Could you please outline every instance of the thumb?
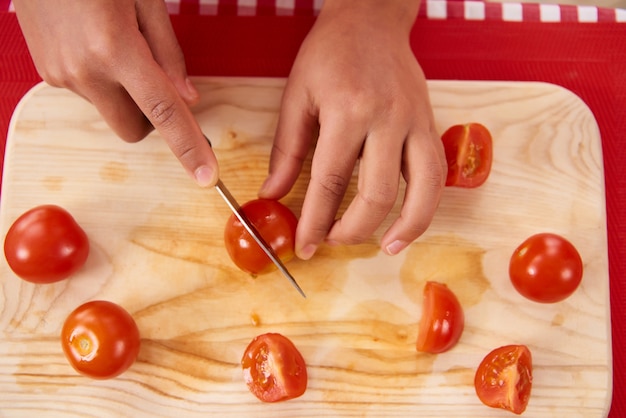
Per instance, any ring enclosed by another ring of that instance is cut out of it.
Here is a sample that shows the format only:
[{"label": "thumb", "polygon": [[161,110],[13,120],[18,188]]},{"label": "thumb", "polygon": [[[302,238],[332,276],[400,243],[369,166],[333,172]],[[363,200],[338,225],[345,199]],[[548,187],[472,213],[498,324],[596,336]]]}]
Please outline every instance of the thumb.
[{"label": "thumb", "polygon": [[199,100],[199,93],[188,77],[183,53],[177,40],[171,23],[165,2],[159,1],[147,1],[143,0],[136,3],[137,19],[140,31],[146,40],[155,60],[161,67],[170,79],[181,97],[189,105],[195,105]]}]

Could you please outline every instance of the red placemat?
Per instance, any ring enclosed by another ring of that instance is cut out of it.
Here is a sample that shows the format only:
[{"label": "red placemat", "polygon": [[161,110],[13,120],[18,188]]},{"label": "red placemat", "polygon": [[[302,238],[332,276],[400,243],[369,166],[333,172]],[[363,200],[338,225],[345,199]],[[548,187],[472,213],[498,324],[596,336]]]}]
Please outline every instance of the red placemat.
[{"label": "red placemat", "polygon": [[[555,19],[555,9],[536,6],[522,8],[522,18],[505,18],[505,8],[501,5],[485,7],[483,15],[466,5],[473,2],[445,3],[434,1],[424,5],[412,35],[412,45],[429,79],[502,80],[543,81],[558,84],[575,92],[588,104],[598,121],[603,141],[605,170],[614,366],[614,392],[610,417],[626,417],[626,353],[621,348],[626,342],[626,245],[625,228],[621,221],[626,218],[626,187],[623,167],[626,163],[624,144],[626,128],[626,24],[615,22],[621,19],[619,12],[596,9],[596,23],[580,23],[583,12],[576,8],[576,19],[571,18],[573,11],[560,7],[556,23],[544,23]],[[280,17],[266,16],[247,17],[198,15],[201,11],[198,1],[179,0],[179,14],[172,17],[191,75],[258,76],[286,76],[300,44],[314,20],[315,8],[305,16]],[[27,90],[39,80],[29,56],[14,15],[0,12],[0,148],[4,149],[9,120],[16,104]],[[241,14],[232,1],[229,6],[218,12],[228,14]],[[0,6],[10,4],[4,0]]]}]

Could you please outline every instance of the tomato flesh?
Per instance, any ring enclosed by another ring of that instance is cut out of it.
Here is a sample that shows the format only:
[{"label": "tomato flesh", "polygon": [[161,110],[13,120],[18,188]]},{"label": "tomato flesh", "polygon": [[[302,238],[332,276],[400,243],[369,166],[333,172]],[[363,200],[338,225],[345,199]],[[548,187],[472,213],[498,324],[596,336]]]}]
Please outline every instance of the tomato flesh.
[{"label": "tomato flesh", "polygon": [[259,399],[264,402],[276,402],[295,398],[301,396],[306,390],[308,379],[306,365],[301,354],[295,346],[287,337],[277,333],[267,333],[254,338],[246,349],[241,362],[244,374],[244,379],[250,391]]},{"label": "tomato flesh", "polygon": [[15,274],[24,280],[35,283],[53,283],[67,278],[80,269],[86,262],[89,252],[89,241],[87,235],[67,210],[55,205],[42,205],[29,210],[16,219],[7,232],[4,243],[4,251],[8,264]]},{"label": "tomato flesh", "polygon": [[485,356],[476,371],[474,385],[478,397],[485,405],[510,411],[519,415],[525,411],[530,398],[532,383],[532,358],[530,350],[525,345],[508,345],[495,349]]},{"label": "tomato flesh", "polygon": [[469,123],[461,125],[454,125],[445,131],[442,137],[448,168],[446,186],[455,186],[469,188],[477,187],[483,184],[489,176],[491,170],[493,155],[492,137],[488,129],[480,123]]},{"label": "tomato flesh", "polygon": [[462,334],[464,327],[464,312],[457,298],[451,290],[444,284],[432,281],[428,281],[424,288],[424,300],[416,347],[418,351],[432,353],[441,353],[449,350],[456,345]]},{"label": "tomato flesh", "polygon": [[127,370],[135,361],[138,355],[140,347],[140,336],[138,328],[132,316],[122,307],[112,302],[99,300],[85,303],[74,310],[67,318],[62,328],[61,337],[62,348],[69,363],[76,371],[86,376],[96,379],[107,379],[115,377]]},{"label": "tomato flesh", "polygon": [[517,291],[525,297],[536,302],[545,303],[553,303],[561,301],[570,296],[578,287],[582,281],[583,271],[583,265],[581,257],[574,245],[561,236],[551,233],[541,233],[532,236],[527,239],[514,251],[509,263],[509,274],[511,282]]},{"label": "tomato flesh", "polygon": [[[284,264],[294,257],[295,238],[297,219],[291,210],[278,201],[265,199],[258,199],[247,202],[240,208],[255,227],[263,238],[272,248]],[[224,240],[227,251],[232,261],[242,270],[255,276],[273,271],[277,268],[233,213],[227,221],[224,232]]]}]

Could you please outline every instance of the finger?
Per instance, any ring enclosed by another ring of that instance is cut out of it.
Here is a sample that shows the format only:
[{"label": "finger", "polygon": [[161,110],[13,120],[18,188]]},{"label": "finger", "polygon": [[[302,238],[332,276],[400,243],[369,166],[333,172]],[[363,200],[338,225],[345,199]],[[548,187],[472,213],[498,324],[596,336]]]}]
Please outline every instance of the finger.
[{"label": "finger", "polygon": [[[144,41],[145,48],[135,48],[133,52],[137,55],[126,61],[133,64],[121,67],[117,75],[122,84],[143,113],[164,138],[174,154],[180,161],[183,166],[201,187],[213,186],[218,180],[218,165],[214,154],[210,146],[207,142],[195,118],[171,81],[158,64],[153,59],[150,51]],[[136,39],[137,45],[141,45],[141,39]]]},{"label": "finger", "polygon": [[335,222],[326,239],[330,242],[346,244],[356,244],[364,242],[373,234],[387,216],[393,207],[397,196],[399,185],[402,154],[402,146],[405,140],[399,141],[393,139],[398,138],[404,139],[406,134],[401,131],[368,135],[360,161],[357,194],[339,220]]},{"label": "finger", "polygon": [[381,240],[381,247],[390,255],[396,254],[425,232],[430,224],[438,205],[445,182],[447,168],[442,144],[435,132],[431,131],[419,137],[418,135],[412,135],[406,141],[403,156],[403,174],[407,183],[405,194],[399,218],[394,221]]},{"label": "finger", "polygon": [[[331,120],[321,124],[320,133],[311,168],[311,178],[306,193],[296,234],[296,254],[303,259],[309,259],[315,252],[320,242],[324,240],[330,229],[350,181],[357,158],[366,133],[360,130],[364,125],[360,123],[352,123],[341,120]],[[343,144],[338,146],[338,140]]]},{"label": "finger", "polygon": [[148,43],[156,62],[161,66],[172,82],[180,95],[188,105],[196,104],[199,99],[199,95],[192,82],[188,77],[183,53],[176,38],[168,13],[166,3],[161,0],[144,0],[136,2],[137,18],[140,31]]},{"label": "finger", "polygon": [[142,139],[154,129],[152,125],[133,100],[125,89],[116,83],[106,83],[102,82],[97,84],[97,88],[93,87],[84,89],[78,93],[92,103],[112,130],[123,140],[129,142],[136,142]]},{"label": "finger", "polygon": [[270,156],[268,175],[259,192],[259,198],[278,199],[286,195],[293,186],[298,177],[307,156],[317,128],[317,118],[311,109],[305,94],[300,94],[298,90],[292,88],[288,85],[285,90],[281,103],[281,107],[275,136]]}]

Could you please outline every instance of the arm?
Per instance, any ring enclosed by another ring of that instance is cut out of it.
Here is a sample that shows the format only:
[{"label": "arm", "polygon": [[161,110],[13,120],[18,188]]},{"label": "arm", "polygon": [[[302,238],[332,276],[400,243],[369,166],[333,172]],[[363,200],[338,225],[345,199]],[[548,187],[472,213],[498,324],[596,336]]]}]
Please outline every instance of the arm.
[{"label": "arm", "polygon": [[68,88],[92,103],[112,129],[123,139],[130,142],[139,141],[154,128],[158,130],[187,171],[202,186],[213,185],[217,179],[217,162],[189,108],[200,97],[187,77],[183,56],[173,32],[165,5],[162,1],[136,0],[94,0],[86,1],[64,0],[14,0],[18,19],[37,70],[44,80],[54,86]]},{"label": "arm", "polygon": [[[312,134],[319,123],[319,134],[311,169],[311,179],[306,193],[296,237],[296,252],[300,258],[311,258],[320,242],[351,244],[361,243],[371,236],[387,216],[395,203],[401,175],[407,183],[400,215],[382,237],[381,246],[387,254],[396,254],[424,232],[432,220],[445,182],[446,166],[444,151],[436,131],[424,75],[412,52],[409,42],[409,34],[418,12],[419,2],[404,0],[359,0],[326,0],[317,21],[302,45],[292,69],[284,94],[280,116],[270,161],[269,175],[260,192],[263,197],[280,198],[288,192],[295,182],[314,138]],[[335,218],[358,159],[358,193],[339,220]]]}]

